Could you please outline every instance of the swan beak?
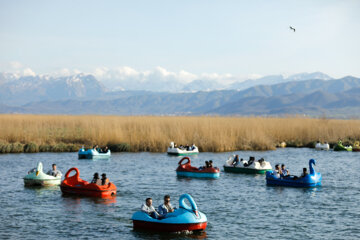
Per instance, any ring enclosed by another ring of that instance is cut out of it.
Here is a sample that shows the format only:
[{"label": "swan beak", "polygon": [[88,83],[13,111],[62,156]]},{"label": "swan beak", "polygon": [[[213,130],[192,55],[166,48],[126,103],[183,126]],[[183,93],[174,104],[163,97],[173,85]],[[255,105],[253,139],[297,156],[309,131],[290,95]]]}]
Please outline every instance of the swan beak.
[{"label": "swan beak", "polygon": [[38,171],[36,171],[36,176],[38,176],[40,172]]}]

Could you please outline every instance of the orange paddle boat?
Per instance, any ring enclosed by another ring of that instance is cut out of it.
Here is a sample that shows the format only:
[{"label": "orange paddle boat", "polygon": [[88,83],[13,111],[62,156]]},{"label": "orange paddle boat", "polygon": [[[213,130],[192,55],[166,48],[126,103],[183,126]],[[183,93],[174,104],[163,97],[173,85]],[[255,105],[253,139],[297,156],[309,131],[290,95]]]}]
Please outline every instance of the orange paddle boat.
[{"label": "orange paddle boat", "polygon": [[[95,183],[90,183],[86,181],[81,179],[79,176],[80,172],[77,168],[70,168],[65,175],[65,179],[62,181],[60,186],[61,190],[64,194],[71,194],[91,197],[108,198],[116,195],[116,186],[112,183],[110,182],[104,185],[99,185]],[[76,171],[75,175],[69,177],[69,175],[72,171]]]}]

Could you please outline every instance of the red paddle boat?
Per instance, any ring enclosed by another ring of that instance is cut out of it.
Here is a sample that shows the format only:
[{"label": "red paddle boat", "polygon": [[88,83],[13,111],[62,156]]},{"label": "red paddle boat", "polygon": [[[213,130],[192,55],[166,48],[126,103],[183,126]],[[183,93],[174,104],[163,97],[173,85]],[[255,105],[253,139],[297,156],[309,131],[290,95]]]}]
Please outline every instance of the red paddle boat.
[{"label": "red paddle boat", "polygon": [[191,166],[191,161],[189,157],[185,157],[180,160],[178,164],[179,164],[178,168],[176,170],[178,178],[179,177],[186,177],[205,178],[219,178],[220,176],[220,169],[216,167],[202,167],[198,168],[193,166]]},{"label": "red paddle boat", "polygon": [[[62,182],[60,186],[62,192],[66,194],[72,194],[91,197],[108,198],[116,195],[116,187],[113,183],[109,182],[108,184],[103,185],[99,185],[95,183],[90,183],[86,181],[81,179],[79,176],[80,171],[76,168],[70,168],[65,175],[65,179]],[[72,171],[76,171],[75,175],[69,177],[69,175]]]}]

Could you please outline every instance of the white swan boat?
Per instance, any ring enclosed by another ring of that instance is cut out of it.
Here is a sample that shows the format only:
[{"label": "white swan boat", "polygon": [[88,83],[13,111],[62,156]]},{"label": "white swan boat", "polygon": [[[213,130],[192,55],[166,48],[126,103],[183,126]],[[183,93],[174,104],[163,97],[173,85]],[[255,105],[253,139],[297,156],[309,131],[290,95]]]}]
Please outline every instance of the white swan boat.
[{"label": "white swan boat", "polygon": [[241,173],[260,174],[264,174],[268,171],[272,171],[272,167],[270,163],[266,161],[262,158],[256,161],[254,157],[250,157],[249,161],[244,160],[240,159],[235,160],[235,155],[229,157],[224,166],[224,171],[226,172]]},{"label": "white swan boat", "polygon": [[317,142],[315,146],[315,149],[318,150],[329,150],[330,148],[329,144],[326,142],[323,143]]},{"label": "white swan boat", "polygon": [[43,166],[41,162],[39,162],[37,166],[37,168],[35,168],[29,171],[28,173],[29,174],[24,177],[24,182],[25,186],[47,186],[60,185],[61,181],[61,174],[55,177],[44,173],[43,170]]},{"label": "white swan boat", "polygon": [[188,150],[185,148],[183,148],[175,147],[174,142],[171,142],[170,145],[167,150],[167,153],[171,155],[175,155],[179,156],[190,155],[198,154],[199,152],[198,147],[194,145],[190,146]]}]

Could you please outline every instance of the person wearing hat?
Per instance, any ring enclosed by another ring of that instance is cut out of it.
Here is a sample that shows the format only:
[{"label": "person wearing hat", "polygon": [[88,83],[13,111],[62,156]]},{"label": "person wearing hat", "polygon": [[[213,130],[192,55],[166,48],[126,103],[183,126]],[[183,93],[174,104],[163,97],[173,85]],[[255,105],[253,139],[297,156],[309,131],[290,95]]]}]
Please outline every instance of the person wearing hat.
[{"label": "person wearing hat", "polygon": [[100,176],[102,176],[101,181],[101,185],[105,185],[109,183],[109,180],[107,178],[105,173],[104,173]]}]

